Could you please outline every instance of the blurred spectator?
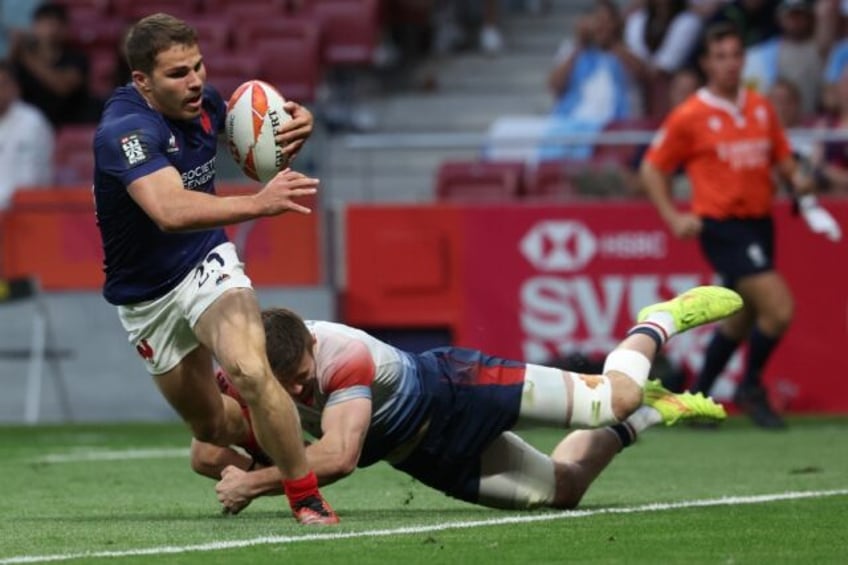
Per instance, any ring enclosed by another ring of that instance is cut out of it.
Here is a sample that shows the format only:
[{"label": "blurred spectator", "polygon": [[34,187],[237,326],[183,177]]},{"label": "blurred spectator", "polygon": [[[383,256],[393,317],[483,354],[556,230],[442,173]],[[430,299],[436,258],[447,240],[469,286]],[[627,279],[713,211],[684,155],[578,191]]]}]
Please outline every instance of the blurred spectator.
[{"label": "blurred spectator", "polygon": [[645,61],[649,71],[646,96],[646,113],[651,116],[662,117],[669,109],[668,91],[671,74],[686,65],[699,38],[702,20],[696,13],[687,9],[687,0],[646,0],[645,6],[630,13],[626,20],[624,34],[625,42],[630,51]]},{"label": "blurred spectator", "polygon": [[736,26],[742,34],[745,46],[749,47],[772,38],[779,34],[779,28],[776,21],[776,9],[778,0],[734,0],[724,5],[721,5],[709,19],[708,24],[723,22],[729,22]]},{"label": "blurred spectator", "polygon": [[[811,159],[817,179],[823,191],[843,195],[848,194],[848,139],[829,141],[822,144],[818,144],[812,152]],[[821,118],[816,125],[834,132],[848,132],[848,68],[845,68],[836,85],[836,96],[837,104],[836,111],[829,116]]]},{"label": "blurred spectator", "polygon": [[677,71],[672,75],[669,86],[669,95],[670,108],[674,108],[681,103],[698,89],[702,84],[701,75],[693,69],[689,68],[685,68]]},{"label": "blurred spectator", "polygon": [[796,84],[792,81],[783,77],[778,77],[770,89],[767,94],[774,107],[781,124],[785,129],[794,128],[801,128],[804,124],[804,117],[801,106],[801,94]]},{"label": "blurred spectator", "polygon": [[[610,1],[599,0],[593,10],[578,21],[574,42],[565,42],[557,55],[557,62],[549,76],[549,86],[556,99],[548,136],[554,138],[573,133],[591,134],[599,131],[610,122],[638,116],[642,113],[641,86],[647,74],[647,66],[625,46],[622,35],[622,21],[616,4]],[[542,159],[568,158],[579,159],[588,157],[591,151],[589,146],[563,146],[555,141],[542,147]]]},{"label": "blurred spectator", "polygon": [[781,35],[748,49],[743,75],[745,82],[765,93],[772,87],[778,76],[782,76],[796,84],[800,90],[802,112],[806,115],[811,115],[816,112],[821,93],[821,80],[826,46],[820,45],[815,35],[815,14],[812,0],[782,0],[779,7],[778,14]]},{"label": "blurred spectator", "polygon": [[52,181],[53,173],[54,133],[46,119],[38,109],[20,100],[18,84],[12,67],[7,61],[0,61],[0,169],[3,173],[0,177],[0,212],[7,207],[15,190],[22,187],[48,184]]},{"label": "blurred spectator", "polygon": [[30,27],[34,11],[42,0],[16,0],[0,2],[0,59],[6,59],[9,55],[12,39],[15,35]]},{"label": "blurred spectator", "polygon": [[845,69],[848,65],[848,0],[833,0],[840,2],[835,13],[829,3],[824,4],[825,8],[831,8],[831,10],[819,16],[819,21],[833,21],[835,28],[833,35],[837,35],[842,38],[834,44],[829,53],[825,67],[824,75],[823,98],[822,102],[824,109],[828,112],[836,112],[839,108],[839,101],[837,97],[838,83]]},{"label": "blurred spectator", "polygon": [[[667,97],[669,101],[669,110],[679,105],[702,86],[702,79],[700,74],[693,69],[683,68],[674,73],[669,81]],[[626,191],[633,195],[645,195],[638,172],[645,154],[649,148],[649,144],[641,144],[622,173],[623,181]],[[677,199],[684,199],[690,195],[691,187],[684,170],[681,166],[674,173],[672,177],[672,196]],[[659,116],[654,127],[658,127],[665,116]]]},{"label": "blurred spectator", "polygon": [[[800,128],[811,125],[811,119],[804,115],[801,108],[801,96],[800,91],[795,83],[783,77],[779,76],[767,94],[774,108],[781,125],[787,130],[791,128]],[[810,171],[815,168],[816,155],[821,153],[820,147],[809,137],[797,137],[789,139],[795,157],[800,165]]]},{"label": "blurred spectator", "polygon": [[67,41],[68,31],[68,18],[66,9],[62,4],[45,3],[38,7],[34,13],[32,26],[28,32],[17,37],[11,51],[11,58],[17,73],[23,99],[39,108],[55,127],[70,123],[95,122],[99,113],[99,108],[89,94],[88,85],[89,61],[85,55],[70,48]]},{"label": "blurred spectator", "polygon": [[504,40],[500,28],[499,16],[500,0],[485,0],[481,2],[473,0],[435,0],[435,6],[433,12],[433,25],[435,34],[434,43],[434,50],[436,54],[443,55],[472,45],[468,38],[478,32],[478,40],[476,45],[485,53],[494,55],[502,51],[504,47]]},{"label": "blurred spectator", "polygon": [[485,0],[483,10],[483,24],[481,28],[479,41],[481,50],[485,53],[492,55],[500,53],[504,48],[504,41],[502,33],[500,29],[499,14],[499,0]]},{"label": "blurred spectator", "polygon": [[702,23],[700,17],[695,13],[687,9],[687,0],[647,0],[644,7],[633,12],[626,18],[624,36],[625,42],[630,51],[648,63],[651,69],[671,74],[681,68],[686,62],[697,42]]}]

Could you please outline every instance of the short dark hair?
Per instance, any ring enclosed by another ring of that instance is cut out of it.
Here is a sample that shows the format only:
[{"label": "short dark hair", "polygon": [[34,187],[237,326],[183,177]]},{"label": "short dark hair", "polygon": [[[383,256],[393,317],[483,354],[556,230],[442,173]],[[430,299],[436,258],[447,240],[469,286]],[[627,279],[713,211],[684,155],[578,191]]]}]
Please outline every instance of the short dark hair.
[{"label": "short dark hair", "polygon": [[33,13],[32,19],[35,21],[46,18],[55,19],[64,24],[68,24],[68,15],[66,6],[62,4],[50,2],[46,2],[38,6]]},{"label": "short dark hair", "polygon": [[131,71],[137,70],[147,74],[151,74],[155,65],[157,55],[175,45],[193,46],[197,44],[197,32],[185,22],[173,16],[163,13],[156,13],[140,20],[129,29],[125,38],[124,49],[127,63]]},{"label": "short dark hair", "polygon": [[278,380],[295,376],[306,351],[311,351],[313,336],[301,317],[289,309],[283,308],[272,308],[262,311],[262,318],[266,336],[266,350],[272,371]]},{"label": "short dark hair", "polygon": [[701,56],[708,55],[710,46],[717,42],[722,41],[728,38],[736,38],[744,47],[744,37],[739,27],[732,23],[728,22],[720,22],[708,26],[704,33],[701,49]]}]

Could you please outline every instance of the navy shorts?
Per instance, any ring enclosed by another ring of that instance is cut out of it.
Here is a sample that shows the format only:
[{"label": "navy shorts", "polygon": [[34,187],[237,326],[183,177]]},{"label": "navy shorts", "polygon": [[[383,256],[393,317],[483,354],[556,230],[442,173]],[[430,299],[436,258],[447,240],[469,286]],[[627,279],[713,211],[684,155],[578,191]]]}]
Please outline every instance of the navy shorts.
[{"label": "navy shorts", "polygon": [[700,237],[700,243],[703,254],[721,278],[724,286],[734,288],[739,279],[774,269],[774,221],[770,218],[714,220],[716,219],[703,218],[703,227]]},{"label": "navy shorts", "polygon": [[439,348],[417,355],[422,378],[439,379],[433,390],[433,400],[428,430],[416,449],[405,459],[393,466],[427,485],[454,497],[470,502],[477,502],[481,468],[481,455],[494,439],[514,426],[518,418],[524,381],[525,364],[486,355],[474,350],[458,348]]}]

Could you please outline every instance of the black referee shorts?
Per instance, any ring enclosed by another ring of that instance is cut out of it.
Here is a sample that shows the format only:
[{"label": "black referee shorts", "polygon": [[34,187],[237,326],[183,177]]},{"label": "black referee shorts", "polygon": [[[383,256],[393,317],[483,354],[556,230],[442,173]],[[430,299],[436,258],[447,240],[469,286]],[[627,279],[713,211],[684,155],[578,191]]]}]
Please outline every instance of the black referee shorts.
[{"label": "black referee shorts", "polygon": [[766,218],[738,219],[725,219],[721,220],[702,218],[703,228],[699,238],[702,251],[705,257],[722,280],[724,287],[734,288],[740,278],[764,272],[774,270],[774,224],[771,216]]}]

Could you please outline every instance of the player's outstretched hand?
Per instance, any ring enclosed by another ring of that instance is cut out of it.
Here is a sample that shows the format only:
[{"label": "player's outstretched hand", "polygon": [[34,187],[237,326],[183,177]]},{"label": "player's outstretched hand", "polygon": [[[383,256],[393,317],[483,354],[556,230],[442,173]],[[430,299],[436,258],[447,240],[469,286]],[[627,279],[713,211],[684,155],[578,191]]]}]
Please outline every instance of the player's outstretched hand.
[{"label": "player's outstretched hand", "polygon": [[677,238],[691,238],[699,235],[702,228],[702,220],[697,216],[690,213],[679,213],[668,221],[669,229]]},{"label": "player's outstretched hand", "polygon": [[263,215],[276,215],[288,211],[293,211],[304,214],[309,214],[312,209],[297,203],[294,199],[315,194],[319,183],[318,178],[312,178],[287,168],[277,174],[254,196],[258,201]]},{"label": "player's outstretched hand", "polygon": [[802,217],[812,232],[823,235],[833,242],[840,241],[842,236],[841,229],[839,225],[830,213],[820,205],[814,195],[806,195],[798,198],[798,207]]},{"label": "player's outstretched hand", "polygon": [[249,505],[252,500],[245,479],[247,472],[234,466],[230,465],[225,468],[221,474],[221,480],[217,483],[215,487],[217,498],[223,507],[222,513],[236,515]]},{"label": "player's outstretched hand", "polygon": [[313,131],[314,121],[312,113],[306,108],[292,101],[287,101],[284,106],[285,111],[293,118],[284,123],[276,133],[275,138],[277,145],[281,146],[283,152],[291,162],[295,157]]}]

